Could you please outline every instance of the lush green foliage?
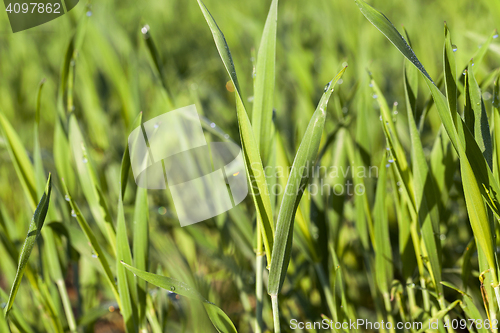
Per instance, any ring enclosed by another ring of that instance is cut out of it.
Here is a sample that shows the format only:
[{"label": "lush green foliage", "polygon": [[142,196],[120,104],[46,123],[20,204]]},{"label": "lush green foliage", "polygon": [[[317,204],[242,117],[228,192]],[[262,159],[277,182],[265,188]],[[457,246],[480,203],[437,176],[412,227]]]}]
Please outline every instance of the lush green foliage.
[{"label": "lush green foliage", "polygon": [[[500,292],[497,254],[500,214],[500,139],[499,46],[494,24],[500,19],[500,4],[449,0],[425,4],[392,1],[375,3],[375,8],[362,1],[288,1],[244,2],[200,1],[105,2],[89,7],[82,3],[69,14],[37,28],[11,35],[6,18],[0,19],[0,74],[0,302],[6,317],[0,314],[0,332],[243,332],[290,331],[290,321],[350,320],[427,322],[431,320],[476,319],[499,319]],[[156,115],[193,103],[197,106],[208,141],[234,140],[241,145],[252,193],[236,208],[209,220],[181,229],[169,191],[138,189],[131,174],[127,138],[130,131]],[[362,328],[331,331],[359,332]],[[490,331],[483,325],[477,332]]]}]

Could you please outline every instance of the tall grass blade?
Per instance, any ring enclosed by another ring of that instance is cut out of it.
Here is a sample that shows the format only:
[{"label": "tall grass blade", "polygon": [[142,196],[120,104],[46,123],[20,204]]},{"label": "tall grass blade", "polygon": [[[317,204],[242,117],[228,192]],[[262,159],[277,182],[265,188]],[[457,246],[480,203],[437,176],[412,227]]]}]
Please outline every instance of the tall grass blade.
[{"label": "tall grass blade", "polygon": [[214,40],[220,56],[235,88],[236,103],[238,123],[249,183],[258,216],[257,221],[261,223],[261,229],[265,251],[268,259],[270,258],[274,240],[274,229],[273,216],[268,188],[257,142],[253,133],[252,127],[242,99],[240,87],[237,78],[236,72],[229,48],[222,32],[216,23],[214,19],[202,1],[197,1],[213,35]]},{"label": "tall grass blade", "polygon": [[272,296],[278,296],[285,277],[290,258],[293,235],[293,223],[298,206],[304,190],[309,180],[310,171],[314,166],[319,147],[325,121],[327,104],[336,84],[345,72],[345,66],[329,84],[325,87],[325,91],[310,121],[294,160],[290,175],[285,190],[285,194],[282,201],[279,212],[277,222],[275,242],[275,247],[273,248],[269,278],[269,294]]},{"label": "tall grass blade", "polygon": [[252,124],[256,141],[259,146],[262,159],[264,165],[268,165],[268,161],[271,148],[272,132],[273,125],[272,121],[275,79],[276,38],[278,0],[273,0],[268,14],[258,52],[257,57],[254,85],[254,95],[252,117]]},{"label": "tall grass blade", "polygon": [[6,306],[4,310],[5,316],[7,316],[12,306],[19,288],[25,270],[27,266],[29,257],[34,246],[41,232],[49,206],[51,192],[52,188],[51,179],[51,175],[49,174],[44,193],[36,209],[29,227],[29,229],[20,254],[19,261],[16,274]]}]

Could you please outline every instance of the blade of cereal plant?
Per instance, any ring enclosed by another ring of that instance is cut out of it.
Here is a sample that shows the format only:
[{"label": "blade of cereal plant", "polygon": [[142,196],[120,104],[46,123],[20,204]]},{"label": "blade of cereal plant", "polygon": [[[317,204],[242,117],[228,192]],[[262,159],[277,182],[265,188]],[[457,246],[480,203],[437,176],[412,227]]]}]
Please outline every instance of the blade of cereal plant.
[{"label": "blade of cereal plant", "polygon": [[193,288],[182,282],[171,278],[143,271],[122,262],[123,266],[136,275],[152,284],[169,291],[194,300],[202,302],[209,317],[218,332],[237,332],[237,331],[230,319],[223,311],[214,304],[205,299],[200,293]]},{"label": "blade of cereal plant", "polygon": [[[275,242],[275,246],[272,253],[271,265],[269,279],[269,293],[272,297],[276,297],[279,293],[285,277],[289,262],[293,235],[293,224],[296,212],[305,187],[306,187],[309,180],[310,172],[306,171],[314,166],[317,155],[325,121],[327,104],[337,82],[341,78],[345,71],[345,66],[329,84],[325,87],[325,91],[310,121],[295,157],[278,215]],[[305,169],[307,174],[303,175]]]},{"label": "blade of cereal plant", "polygon": [[458,96],[457,89],[457,72],[454,52],[456,51],[456,46],[453,46],[451,39],[451,34],[445,22],[444,30],[445,36],[445,42],[443,50],[444,66],[444,78],[446,90],[446,94],[449,108],[452,116],[454,125],[456,126],[457,118],[457,100]]},{"label": "blade of cereal plant", "polygon": [[390,286],[393,279],[393,262],[389,231],[389,224],[386,209],[386,199],[387,193],[386,189],[387,177],[387,169],[389,166],[383,158],[378,172],[379,174],[375,196],[374,217],[374,237],[375,265],[375,277],[378,288],[382,294],[387,315],[387,320],[391,321]]},{"label": "blade of cereal plant", "polygon": [[436,190],[433,178],[428,166],[420,138],[420,134],[417,128],[412,110],[408,110],[408,118],[410,134],[412,145],[411,155],[413,164],[413,178],[415,201],[417,212],[417,217],[420,225],[425,248],[428,260],[428,270],[434,285],[440,298],[442,294],[441,277],[441,249],[439,235],[440,235],[439,226],[439,217],[438,202],[435,194]]},{"label": "blade of cereal plant", "polygon": [[104,252],[101,247],[88,223],[82,214],[77,204],[73,200],[68,191],[68,189],[63,179],[62,183],[66,198],[72,210],[72,215],[76,218],[79,225],[86,237],[88,242],[92,248],[96,257],[99,261],[103,270],[106,280],[114,295],[116,300],[120,307],[121,302],[117,287],[115,283],[114,277],[112,273]]},{"label": "blade of cereal plant", "polygon": [[24,242],[22,250],[20,254],[19,261],[16,274],[6,306],[4,310],[5,316],[7,316],[12,306],[17,293],[25,270],[27,266],[29,257],[34,246],[41,232],[47,213],[49,205],[52,186],[51,181],[51,175],[49,174],[44,193],[36,209],[28,231],[27,236]]},{"label": "blade of cereal plant", "polygon": [[[148,269],[149,253],[149,218],[148,195],[147,189],[137,187],[134,216],[133,256],[134,260],[134,264],[137,268],[145,271]],[[138,298],[138,310],[139,326],[141,327],[145,317],[146,306],[147,286],[146,281],[136,278]]]},{"label": "blade of cereal plant", "polygon": [[272,117],[273,119],[273,106],[275,79],[276,41],[277,17],[278,0],[273,0],[271,4],[258,51],[255,71],[253,108],[252,115],[252,125],[254,132],[256,143],[260,149],[260,153],[264,166],[268,165],[268,161],[270,157],[273,126]]},{"label": "blade of cereal plant", "polygon": [[[131,164],[130,160],[130,156],[128,140],[127,141],[127,142],[122,160],[120,172],[120,179],[121,187],[122,201],[125,194],[125,193],[128,181],[128,177],[130,170]],[[134,129],[141,125],[142,121],[142,117],[143,115],[141,111],[137,116],[132,124],[132,125],[129,132]]]},{"label": "blade of cereal plant", "polygon": [[473,73],[473,65],[472,60],[469,63],[465,78],[465,95],[464,120],[470,132],[474,134],[474,137],[487,162],[490,169],[492,169],[492,145],[489,125],[485,107],[482,97],[481,91]]},{"label": "blade of cereal plant", "polygon": [[493,129],[494,151],[494,158],[495,160],[493,164],[497,166],[494,170],[494,174],[498,180],[500,176],[500,76],[497,76],[494,84],[493,95],[493,111],[492,109],[493,117]]},{"label": "blade of cereal plant", "polygon": [[118,260],[116,261],[117,269],[118,291],[120,296],[121,304],[120,311],[123,317],[127,333],[137,332],[137,313],[136,308],[138,304],[135,280],[133,274],[124,267],[120,262],[124,262],[130,265],[132,262],[132,258],[127,235],[127,228],[125,222],[123,203],[120,195],[118,204],[117,229],[117,247],[116,251]]},{"label": "blade of cereal plant", "polygon": [[74,161],[76,165],[81,187],[86,198],[93,216],[102,233],[106,236],[113,254],[116,249],[116,236],[114,226],[104,198],[101,193],[97,175],[89,155],[86,148],[85,142],[78,123],[74,114],[70,115],[69,135],[70,143],[74,157]]},{"label": "blade of cereal plant", "polygon": [[[230,51],[224,36],[211,14],[201,0],[197,0],[199,5],[213,35],[215,43],[221,58],[235,88],[237,115],[241,140],[250,187],[258,216],[257,221],[261,222],[261,228],[265,250],[268,260],[270,259],[274,240],[274,229],[273,216],[269,193],[257,142],[255,138],[249,118],[244,105],[233,62]],[[257,186],[257,192],[254,188],[254,180]]]}]

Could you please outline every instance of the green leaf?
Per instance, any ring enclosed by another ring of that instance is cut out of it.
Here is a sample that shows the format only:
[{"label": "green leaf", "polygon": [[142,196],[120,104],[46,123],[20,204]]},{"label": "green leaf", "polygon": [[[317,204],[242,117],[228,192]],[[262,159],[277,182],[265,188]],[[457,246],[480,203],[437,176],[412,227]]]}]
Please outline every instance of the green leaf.
[{"label": "green leaf", "polygon": [[259,145],[261,157],[264,165],[268,165],[268,161],[270,157],[273,124],[272,120],[273,116],[273,105],[275,81],[276,36],[278,0],[273,0],[267,18],[258,52],[257,57],[254,85],[254,94],[252,118],[252,124],[257,145]]},{"label": "green leaf", "polygon": [[105,200],[101,192],[95,169],[92,164],[91,159],[86,147],[85,142],[78,123],[74,114],[70,115],[69,135],[70,143],[77,169],[78,176],[80,180],[80,184],[92,214],[101,231],[106,236],[114,255],[116,247],[116,236],[113,223]]},{"label": "green leaf", "polygon": [[[149,249],[149,218],[148,195],[147,189],[137,187],[134,216],[133,255],[134,263],[137,268],[145,271],[148,269]],[[136,278],[138,297],[139,325],[143,322],[145,315],[146,307],[147,286],[144,280]]]},{"label": "green leaf", "polygon": [[214,304],[205,299],[198,291],[184,283],[175,279],[143,271],[122,262],[123,265],[134,274],[152,284],[169,291],[173,292],[182,296],[202,302],[209,317],[217,331],[225,333],[228,332],[237,332],[237,331],[230,319],[223,311]]},{"label": "green leaf", "polygon": [[335,85],[345,72],[345,66],[337,75],[325,88],[325,91],[310,121],[295,157],[288,181],[284,191],[285,193],[280,208],[277,221],[275,241],[275,245],[273,249],[269,277],[269,295],[274,296],[278,295],[285,278],[290,258],[293,235],[293,227],[295,215],[304,190],[308,183],[311,169],[314,167],[323,131],[326,115],[326,109],[328,101],[334,89]]},{"label": "green leaf", "polygon": [[[137,332],[137,321],[136,317],[137,313],[134,309],[137,305],[137,293],[134,276],[131,272],[126,270],[119,260],[116,261],[117,269],[118,291],[120,296],[121,304],[120,311],[123,317],[127,333],[133,332]],[[123,203],[120,195],[118,204],[117,231],[117,248],[116,250],[117,256],[123,263],[132,264],[132,258],[127,235],[127,228],[125,222]]]},{"label": "green leaf", "polygon": [[464,120],[470,132],[474,134],[474,137],[487,162],[490,169],[492,169],[492,145],[489,125],[485,107],[482,97],[481,91],[473,73],[473,64],[471,59],[468,66],[468,69],[466,73],[465,94]]},{"label": "green leaf", "polygon": [[[120,179],[122,199],[123,200],[125,193],[128,181],[128,177],[130,170],[131,165],[130,158],[128,139],[123,156],[121,165],[120,174]],[[143,113],[141,111],[135,119],[130,129],[131,131],[139,126],[141,126]]]},{"label": "green leaf", "polygon": [[437,197],[433,177],[429,169],[425,156],[418,129],[412,112],[408,109],[408,118],[410,134],[412,145],[413,178],[415,201],[417,212],[417,217],[422,231],[422,235],[428,260],[428,266],[431,277],[438,294],[442,292],[441,281],[441,249],[439,235],[440,235],[439,224],[439,214]]},{"label": "green leaf", "polygon": [[81,212],[78,206],[74,201],[70,195],[67,188],[66,184],[63,178],[62,182],[66,198],[72,210],[72,215],[76,218],[79,225],[86,237],[89,244],[92,248],[96,257],[99,261],[103,270],[106,280],[114,295],[120,308],[120,298],[116,284],[105,254],[101,247],[101,246],[92,230],[84,217]]},{"label": "green leaf", "polygon": [[387,175],[387,169],[390,165],[386,165],[385,159],[383,159],[379,168],[379,175],[377,183],[377,187],[375,196],[374,217],[374,233],[375,237],[374,241],[375,261],[375,276],[377,284],[382,294],[386,297],[388,296],[391,283],[393,279],[393,262],[389,231],[389,224],[386,209],[386,199],[387,193],[386,189]]},{"label": "green leaf", "polygon": [[228,45],[222,32],[219,28],[211,14],[201,0],[197,0],[199,5],[213,35],[214,40],[220,56],[235,88],[237,116],[240,134],[241,142],[243,150],[249,185],[257,212],[257,221],[261,223],[261,227],[265,251],[268,259],[271,258],[271,252],[273,248],[274,234],[273,215],[271,206],[270,197],[257,141],[256,141],[252,127],[241,96],[241,92],[237,78],[236,72]]},{"label": "green leaf", "polygon": [[12,306],[17,293],[25,270],[27,266],[29,257],[36,242],[41,233],[42,228],[46,217],[49,205],[52,186],[51,181],[51,175],[49,174],[44,193],[36,209],[29,227],[29,229],[21,251],[16,274],[5,310],[5,316],[7,316]]}]

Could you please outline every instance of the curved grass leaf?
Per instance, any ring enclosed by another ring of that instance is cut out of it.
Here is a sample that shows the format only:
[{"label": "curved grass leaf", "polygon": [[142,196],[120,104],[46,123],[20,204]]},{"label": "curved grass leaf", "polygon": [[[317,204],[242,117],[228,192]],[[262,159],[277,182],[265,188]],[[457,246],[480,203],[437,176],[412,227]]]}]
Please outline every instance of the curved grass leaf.
[{"label": "curved grass leaf", "polygon": [[32,220],[30,224],[28,232],[21,251],[16,274],[4,312],[6,317],[12,307],[28,262],[29,257],[36,242],[41,233],[42,228],[46,217],[49,205],[52,186],[51,181],[51,175],[49,174],[44,193],[36,209]]},{"label": "curved grass leaf", "polygon": [[[125,193],[128,181],[128,177],[130,170],[131,164],[130,160],[130,156],[128,140],[127,141],[127,142],[122,160],[120,172],[121,192],[122,196],[122,200],[123,200]],[[142,116],[143,116],[142,112],[140,112],[132,124],[130,130],[132,130],[136,128],[141,125],[142,121]]]},{"label": "curved grass leaf", "polygon": [[[147,189],[141,188],[137,188],[134,216],[133,251],[134,264],[137,268],[145,271],[148,269],[149,247],[149,219],[148,196]],[[147,285],[144,280],[137,278],[136,279],[138,298],[138,308],[139,326],[143,321],[145,316],[146,308]]]},{"label": "curved grass leaf", "polygon": [[290,259],[293,231],[294,218],[304,190],[309,180],[310,169],[314,167],[325,122],[327,104],[337,82],[341,78],[345,71],[346,67],[344,67],[333,80],[329,82],[321,99],[310,121],[295,157],[280,208],[277,221],[275,243],[272,253],[271,265],[269,277],[269,294],[272,296],[277,296],[280,290],[284,280]]},{"label": "curved grass leaf", "polygon": [[214,304],[205,299],[200,293],[193,288],[182,282],[171,278],[143,271],[122,262],[123,265],[134,274],[152,284],[169,291],[174,292],[182,296],[202,302],[209,317],[217,331],[225,333],[228,332],[237,332],[237,331],[230,319],[223,311]]},{"label": "curved grass leaf", "polygon": [[235,88],[237,116],[248,179],[250,184],[250,187],[257,212],[257,221],[261,223],[261,229],[265,251],[268,259],[271,258],[271,253],[273,248],[274,236],[274,228],[272,208],[266,180],[257,142],[255,138],[249,118],[244,105],[234,65],[228,45],[222,32],[216,23],[214,19],[202,1],[198,0],[198,3],[211,31],[220,56]]}]

